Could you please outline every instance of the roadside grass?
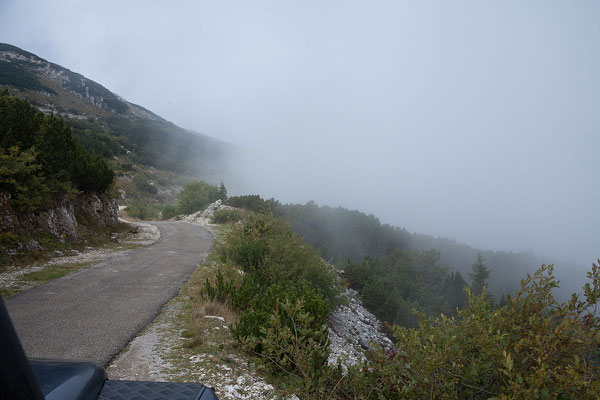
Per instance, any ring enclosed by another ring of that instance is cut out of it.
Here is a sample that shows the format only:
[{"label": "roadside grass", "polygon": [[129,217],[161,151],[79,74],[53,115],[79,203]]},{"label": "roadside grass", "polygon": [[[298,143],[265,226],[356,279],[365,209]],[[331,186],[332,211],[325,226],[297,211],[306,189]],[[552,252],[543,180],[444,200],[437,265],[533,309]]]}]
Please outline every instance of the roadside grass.
[{"label": "roadside grass", "polygon": [[0,296],[4,299],[8,298],[17,294],[21,292],[22,290],[19,288],[14,288],[10,287],[12,288],[1,288],[0,291]]},{"label": "roadside grass", "polygon": [[83,269],[94,263],[92,262],[81,262],[77,263],[68,263],[43,266],[38,269],[24,273],[15,279],[10,286],[0,288],[0,294],[4,298],[8,298],[28,289],[32,288],[54,280],[76,271]]},{"label": "roadside grass", "polygon": [[228,341],[227,336],[231,336],[226,328],[221,332],[213,332],[221,330],[221,326],[226,326],[237,321],[238,314],[226,304],[219,303],[202,297],[201,292],[206,279],[213,280],[216,270],[221,266],[216,253],[214,249],[196,269],[182,290],[182,304],[179,322],[184,328],[181,335],[185,339],[183,347],[199,352],[215,353],[215,349],[222,350]]},{"label": "roadside grass", "polygon": [[29,282],[34,282],[45,283],[62,277],[68,274],[82,269],[92,264],[92,262],[81,262],[83,263],[62,264],[50,265],[40,270],[29,272],[22,275],[22,281]]},{"label": "roadside grass", "polygon": [[232,224],[235,224],[233,223],[227,223],[223,224],[212,224],[208,228],[211,232],[215,238],[216,244],[223,243],[228,233],[233,229]]},{"label": "roadside grass", "polygon": [[[133,228],[132,224],[119,222],[116,226],[102,226],[79,217],[84,222],[77,225],[83,240],[77,241],[66,238],[61,239],[45,232],[26,232],[19,234],[0,234],[0,254],[6,255],[5,248],[14,248],[19,242],[23,247],[33,239],[44,249],[31,251],[19,250],[15,256],[7,257],[0,261],[0,296],[7,298],[28,289],[62,277],[73,272],[80,270],[100,261],[99,259],[78,261],[77,256],[85,253],[89,250],[98,250],[102,252],[123,251],[135,249],[144,244],[124,241],[115,242],[110,240],[111,233],[116,233],[121,238],[127,238]],[[65,257],[65,261],[52,258],[57,257]]]},{"label": "roadside grass", "polygon": [[[157,319],[162,330],[159,348],[162,359],[167,362],[162,371],[171,381],[198,381],[215,388],[220,398],[234,398],[238,395],[249,395],[267,399],[284,398],[283,393],[269,384],[262,364],[259,359],[250,358],[232,337],[229,326],[237,322],[240,315],[227,304],[201,297],[201,291],[207,278],[212,282],[218,269],[228,273],[240,273],[233,267],[221,264],[217,252],[213,250],[204,262],[198,266],[180,293],[166,309],[176,310],[173,316],[164,315]],[[231,228],[226,225],[210,226],[218,243]]]},{"label": "roadside grass", "polygon": [[[37,231],[24,232],[16,234],[4,232],[0,238],[0,273],[15,268],[22,268],[34,264],[46,262],[58,254],[69,254],[86,250],[90,246],[107,248],[130,247],[126,244],[113,242],[109,239],[112,233],[122,235],[133,229],[131,224],[120,222],[114,226],[101,226],[89,218],[77,215],[78,230],[83,240],[79,241],[65,237],[59,238],[47,232]],[[26,251],[22,249],[32,240],[38,243],[43,250]],[[7,256],[7,252],[12,249],[17,250],[14,256]],[[132,248],[138,247],[134,245]]]}]

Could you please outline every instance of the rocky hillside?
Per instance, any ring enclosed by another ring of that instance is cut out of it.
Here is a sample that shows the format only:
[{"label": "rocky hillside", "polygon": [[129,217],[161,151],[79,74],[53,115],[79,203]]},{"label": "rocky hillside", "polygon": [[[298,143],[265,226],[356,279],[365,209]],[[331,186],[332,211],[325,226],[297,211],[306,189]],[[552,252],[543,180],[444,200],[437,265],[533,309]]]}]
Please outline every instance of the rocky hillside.
[{"label": "rocky hillside", "polygon": [[90,219],[99,226],[115,226],[118,221],[118,208],[117,201],[106,194],[83,194],[72,200],[66,196],[52,208],[34,213],[16,213],[9,205],[10,196],[3,192],[0,196],[0,232],[18,232],[40,230],[51,234],[58,238],[67,237],[77,240],[81,240],[81,235],[78,229],[77,215]]},{"label": "rocky hillside", "polygon": [[97,83],[83,76],[12,45],[0,43],[0,86],[7,86],[11,93],[24,97],[39,110],[68,118],[78,139],[87,149],[100,154],[111,161],[117,169],[130,170],[138,165],[143,168],[152,167],[180,174],[185,174],[216,181],[223,179],[223,171],[227,171],[227,157],[234,148],[228,144],[205,135],[183,129],[140,106],[131,103]]}]

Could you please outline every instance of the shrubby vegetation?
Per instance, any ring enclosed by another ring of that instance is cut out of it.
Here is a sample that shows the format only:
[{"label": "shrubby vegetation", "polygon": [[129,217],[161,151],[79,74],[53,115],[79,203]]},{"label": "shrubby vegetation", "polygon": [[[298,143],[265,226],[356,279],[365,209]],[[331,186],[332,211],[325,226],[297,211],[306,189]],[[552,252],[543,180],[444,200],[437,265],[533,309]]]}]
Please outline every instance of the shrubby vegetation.
[{"label": "shrubby vegetation", "polygon": [[[344,263],[349,259],[357,264],[367,257],[377,259],[388,256],[398,250],[427,251],[435,248],[439,253],[439,265],[447,266],[460,272],[464,278],[468,280],[472,271],[472,264],[480,250],[471,247],[446,238],[437,238],[422,234],[410,233],[404,229],[381,223],[375,216],[339,207],[319,206],[313,202],[303,204],[281,204],[275,199],[264,200],[258,195],[232,196],[227,203],[235,207],[251,209],[256,212],[271,213],[290,221],[294,230],[321,252],[322,256],[327,260]],[[493,278],[489,281],[488,290],[499,299],[504,293],[510,293],[518,288],[520,277],[527,272],[533,273],[543,261],[529,252],[482,251]]]},{"label": "shrubby vegetation", "polygon": [[[391,320],[415,307],[417,327],[390,326],[395,340],[394,351],[387,352],[380,349],[368,354],[367,360],[343,373],[340,367],[327,366],[328,347],[325,318],[336,298],[335,280],[316,252],[291,230],[289,224],[273,216],[257,215],[234,227],[224,244],[217,250],[223,264],[233,266],[225,273],[219,271],[212,281],[206,280],[203,295],[213,300],[228,304],[241,313],[238,322],[231,326],[231,332],[243,348],[264,361],[272,378],[301,398],[338,399],[382,399],[423,398],[458,399],[522,399],[526,398],[595,399],[600,390],[600,320],[594,311],[600,296],[600,270],[595,264],[588,275],[591,281],[584,289],[584,299],[575,296],[566,303],[558,303],[551,294],[557,286],[552,266],[542,266],[535,274],[524,279],[514,297],[507,297],[503,306],[493,305],[483,282],[481,295],[457,293],[466,285],[461,276],[436,266],[437,252],[399,251],[378,260],[368,259],[358,264],[350,263],[345,271],[352,285],[381,286],[380,292],[392,291],[382,312],[388,312]],[[439,313],[453,302],[466,304],[453,316]],[[409,286],[416,286],[409,298],[401,292]],[[484,260],[480,256],[472,266],[483,265]],[[393,298],[402,298],[400,304],[393,304]],[[376,280],[381,273],[387,279]],[[396,307],[406,311],[399,314]]]},{"label": "shrubby vegetation", "polygon": [[218,250],[222,262],[240,269],[243,275],[235,273],[225,277],[220,271],[213,282],[206,280],[204,294],[211,299],[226,302],[241,313],[239,320],[231,329],[232,334],[247,351],[262,358],[275,376],[290,380],[300,386],[314,387],[327,370],[325,366],[328,354],[328,342],[326,317],[336,299],[338,288],[334,274],[320,258],[317,252],[292,231],[288,223],[280,219],[264,215],[248,216],[243,225],[234,226],[225,243]]},{"label": "shrubby vegetation", "polygon": [[542,266],[533,276],[529,275],[522,281],[520,290],[502,308],[494,308],[488,300],[485,291],[479,297],[469,293],[467,305],[456,317],[430,317],[420,314],[418,329],[394,327],[395,351],[391,353],[380,352],[367,364],[351,369],[338,388],[342,392],[340,398],[380,398],[497,399],[597,399],[600,392],[600,320],[595,312],[600,295],[600,269],[594,264],[588,276],[590,281],[584,289],[584,298],[574,295],[569,302],[557,303],[551,291],[558,286],[553,274],[553,266]]},{"label": "shrubby vegetation", "polygon": [[[180,215],[191,214],[204,209],[210,204],[226,196],[227,191],[223,183],[219,186],[213,185],[200,180],[196,180],[186,183],[182,190],[177,196],[175,204],[167,204],[162,207],[162,219],[170,219]],[[241,213],[239,216],[239,211],[216,213],[216,218],[220,220],[216,223],[222,223],[226,222],[230,219],[236,221],[241,219]]]},{"label": "shrubby vegetation", "polygon": [[219,199],[220,195],[219,189],[216,185],[212,185],[202,181],[193,181],[186,184],[181,192],[177,196],[177,200],[176,205],[178,214],[191,214],[204,208],[211,203]]},{"label": "shrubby vegetation", "polygon": [[74,191],[91,192],[102,192],[108,190],[114,179],[114,173],[102,157],[88,153],[73,137],[69,125],[62,119],[36,112],[26,101],[10,96],[6,89],[0,93],[0,191],[12,195],[11,205],[19,211],[28,212],[37,211],[50,206],[55,198]]},{"label": "shrubby vegetation", "polygon": [[54,90],[41,84],[41,83],[35,74],[21,69],[16,66],[11,62],[1,60],[0,63],[0,84],[9,84],[24,89],[30,89],[38,91],[43,91],[54,95],[58,94]]},{"label": "shrubby vegetation", "polygon": [[227,209],[223,209],[215,212],[211,218],[211,223],[221,224],[231,222],[236,222],[241,220],[245,216],[241,210],[233,209],[234,210]]},{"label": "shrubby vegetation", "polygon": [[166,220],[169,219],[173,218],[179,215],[177,208],[175,205],[167,204],[168,205],[164,205],[161,212],[162,212],[162,219]]},{"label": "shrubby vegetation", "polygon": [[139,190],[141,191],[152,195],[157,193],[158,189],[153,185],[151,183],[146,177],[140,174],[136,174],[133,178],[132,181],[133,185]]},{"label": "shrubby vegetation", "polygon": [[140,220],[153,220],[158,219],[159,215],[159,211],[157,207],[153,205],[140,203],[136,203],[125,207],[124,211],[131,217]]},{"label": "shrubby vegetation", "polygon": [[274,199],[265,200],[258,195],[243,195],[239,196],[233,196],[228,198],[226,204],[227,204],[233,207],[246,209],[257,213],[270,214],[274,213],[278,210],[281,205],[279,202]]}]

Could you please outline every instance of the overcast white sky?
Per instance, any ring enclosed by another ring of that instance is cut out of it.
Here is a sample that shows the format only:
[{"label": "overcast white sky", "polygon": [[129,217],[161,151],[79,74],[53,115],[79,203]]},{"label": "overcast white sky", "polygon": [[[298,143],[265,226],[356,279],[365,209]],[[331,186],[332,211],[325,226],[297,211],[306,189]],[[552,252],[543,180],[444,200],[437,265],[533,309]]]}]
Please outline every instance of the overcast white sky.
[{"label": "overcast white sky", "polygon": [[308,201],[357,208],[412,231],[451,237],[478,247],[515,250],[532,249],[535,253],[575,260],[587,266],[600,255],[600,1],[294,1],[56,1],[0,0],[0,41],[11,43],[95,80],[130,101],[146,107],[177,124],[245,147],[251,161],[245,160],[238,170],[245,180],[244,190],[290,202]]}]

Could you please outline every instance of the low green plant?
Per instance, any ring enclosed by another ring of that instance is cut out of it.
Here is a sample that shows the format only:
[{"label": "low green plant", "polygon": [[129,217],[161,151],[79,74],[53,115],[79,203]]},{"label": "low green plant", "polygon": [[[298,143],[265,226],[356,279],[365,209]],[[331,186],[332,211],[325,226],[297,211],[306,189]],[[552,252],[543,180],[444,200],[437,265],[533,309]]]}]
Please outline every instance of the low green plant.
[{"label": "low green plant", "polygon": [[11,248],[19,245],[19,240],[18,236],[11,232],[0,232],[0,246],[1,246],[5,248]]},{"label": "low green plant", "polygon": [[396,343],[394,352],[380,351],[373,361],[350,369],[348,376],[337,389],[339,398],[367,398],[506,399],[597,399],[600,392],[600,320],[595,311],[600,295],[600,270],[595,263],[588,275],[591,282],[584,287],[584,298],[574,295],[569,302],[559,303],[552,297],[552,290],[559,286],[553,275],[553,266],[543,266],[533,275],[523,280],[520,288],[504,307],[494,308],[484,292],[478,296],[468,293],[468,305],[454,317],[427,317],[419,314],[419,327],[414,329],[397,326],[393,328]]},{"label": "low green plant", "polygon": [[235,222],[239,221],[243,218],[243,214],[240,210],[232,209],[223,209],[215,212],[211,218],[211,223],[221,224],[231,222]]},{"label": "low green plant", "polygon": [[167,204],[162,207],[161,216],[162,214],[162,219],[165,220],[173,218],[179,215],[177,208],[175,205]]},{"label": "low green plant", "polygon": [[300,287],[305,281],[311,287],[322,293],[328,301],[333,302],[340,289],[333,271],[327,267],[316,250],[304,241],[300,236],[293,232],[289,223],[283,219],[261,214],[256,214],[248,217],[243,224],[234,226],[224,245],[219,248],[220,257],[222,262],[238,266],[245,272],[254,273],[257,278],[270,283],[287,283]]},{"label": "low green plant", "polygon": [[240,312],[239,320],[230,327],[233,336],[249,352],[264,360],[272,376],[292,382],[305,388],[314,387],[329,373],[326,363],[328,355],[328,335],[326,319],[339,289],[332,272],[319,257],[315,250],[292,231],[288,223],[280,219],[264,215],[254,215],[245,220],[243,224],[234,227],[218,250],[222,262],[240,269],[244,272],[224,274],[219,270],[213,280],[206,280],[202,294],[212,300],[227,303]]},{"label": "low green plant", "polygon": [[309,289],[297,290],[288,287],[285,291],[277,285],[267,288],[266,295],[260,305],[247,311],[241,315],[239,320],[231,329],[233,336],[252,352],[266,360],[273,375],[278,376],[288,376],[293,375],[302,380],[308,380],[307,384],[318,379],[323,372],[329,353],[328,347],[329,343],[327,327],[325,323],[329,308],[322,297]]},{"label": "low green plant", "polygon": [[246,209],[258,213],[263,213],[265,214],[272,213],[278,209],[280,205],[278,201],[273,198],[266,200],[258,195],[243,195],[239,196],[233,196],[228,198],[225,203],[233,207]]},{"label": "low green plant", "polygon": [[143,192],[150,194],[156,194],[159,190],[153,185],[151,183],[145,176],[141,174],[138,174],[133,177],[132,182],[136,188]]},{"label": "low green plant", "polygon": [[159,218],[159,212],[156,206],[152,205],[142,204],[135,204],[127,206],[124,210],[130,217],[141,220],[155,220]]},{"label": "low green plant", "polygon": [[181,192],[177,196],[176,206],[179,213],[184,214],[191,214],[200,210],[207,206],[209,204],[217,200],[220,196],[218,187],[202,181],[191,181],[185,185]]}]

